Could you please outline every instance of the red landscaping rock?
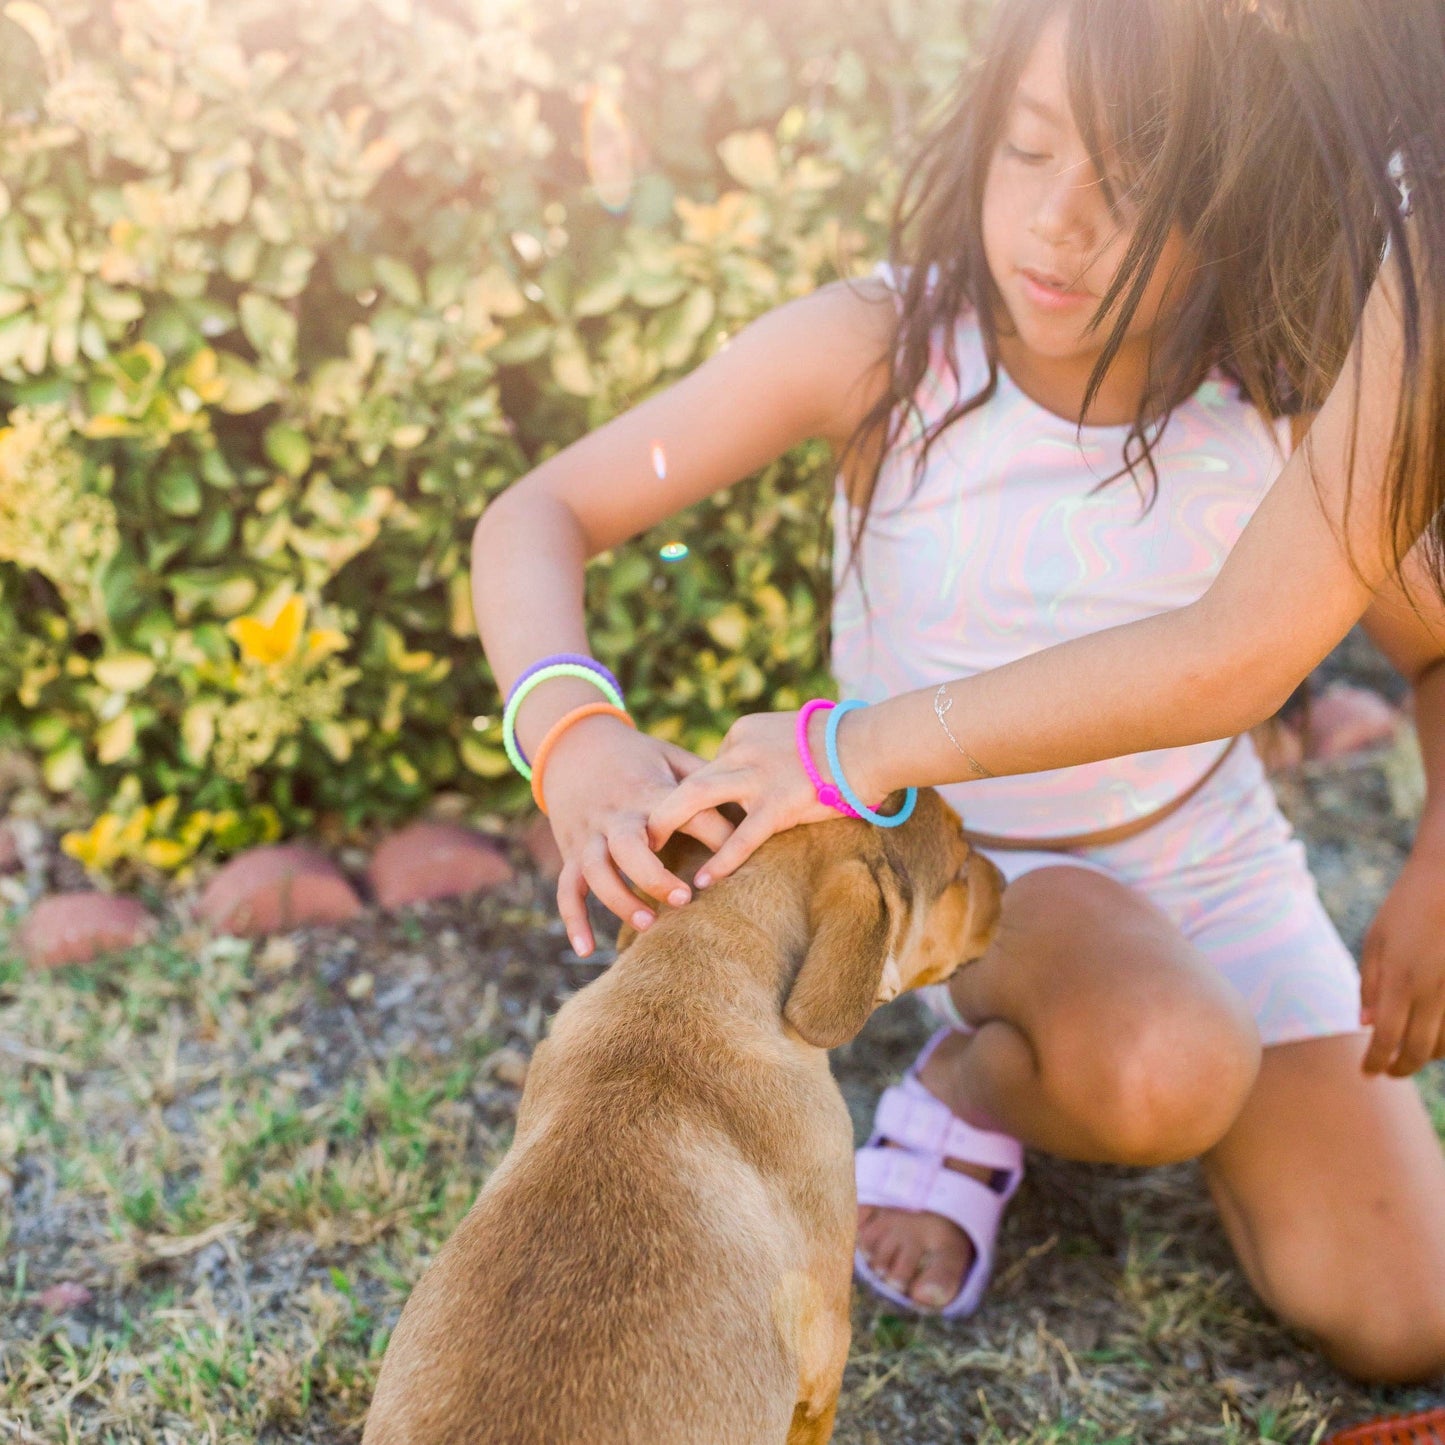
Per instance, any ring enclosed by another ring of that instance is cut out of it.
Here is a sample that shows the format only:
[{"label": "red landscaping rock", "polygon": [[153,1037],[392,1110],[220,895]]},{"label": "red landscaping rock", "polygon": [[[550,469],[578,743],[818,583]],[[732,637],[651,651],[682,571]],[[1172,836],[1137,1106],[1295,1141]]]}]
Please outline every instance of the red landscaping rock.
[{"label": "red landscaping rock", "polygon": [[376,900],[389,910],[428,900],[455,897],[497,887],[510,881],[514,875],[512,867],[497,845],[480,833],[457,824],[421,820],[393,834],[378,847],[368,867],[368,875]]},{"label": "red landscaping rock", "polygon": [[532,862],[542,877],[550,882],[556,882],[562,870],[563,859],[555,839],[549,819],[541,813],[536,813],[521,833],[521,840]]},{"label": "red landscaping rock", "polygon": [[1401,713],[1382,696],[1370,690],[1342,682],[1335,682],[1311,701],[1308,714],[1307,753],[1310,758],[1321,760],[1333,759],[1364,748],[1389,742],[1394,738],[1401,721]]},{"label": "red landscaping rock", "polygon": [[93,1298],[92,1292],[85,1286],[75,1282],[66,1281],[49,1286],[38,1295],[38,1302],[42,1308],[51,1313],[60,1313],[90,1304]]},{"label": "red landscaping rock", "polygon": [[16,937],[22,955],[35,967],[45,968],[88,962],[101,954],[131,947],[151,937],[156,922],[137,899],[97,892],[53,894],[42,899],[29,911]]},{"label": "red landscaping rock", "polygon": [[245,937],[288,931],[300,925],[345,923],[356,918],[362,911],[361,899],[343,873],[329,858],[302,843],[260,846],[234,857],[213,876],[203,893],[198,910],[203,921],[217,931]]}]

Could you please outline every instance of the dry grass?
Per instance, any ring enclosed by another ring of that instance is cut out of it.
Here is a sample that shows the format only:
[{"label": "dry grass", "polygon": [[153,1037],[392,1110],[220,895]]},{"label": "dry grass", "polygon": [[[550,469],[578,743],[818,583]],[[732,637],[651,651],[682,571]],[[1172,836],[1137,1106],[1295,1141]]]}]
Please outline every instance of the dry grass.
[{"label": "dry grass", "polygon": [[[571,959],[542,892],[524,878],[508,897],[313,933],[260,948],[178,934],[108,965],[44,976],[0,960],[0,1442],[353,1442],[388,1333],[408,1289],[506,1146],[518,1090],[506,1081],[560,999],[595,975]],[[1340,1421],[1442,1399],[1441,1390],[1371,1394],[1355,1389],[1261,1312],[1234,1270],[1195,1170],[1095,1170],[1039,1160],[1006,1226],[998,1283],[980,1319],[952,1326],[901,1321],[860,1296],[838,1445],[1075,1445],[1315,1442]],[[1316,843],[1321,873],[1348,885],[1330,901],[1353,929],[1387,879],[1405,833],[1389,821],[1379,768],[1334,770],[1297,789],[1292,801]],[[880,1086],[908,1060],[924,1029],[911,1005],[882,1014],[836,1064],[861,1129]],[[64,1280],[86,1286],[92,1301],[55,1314],[41,1307],[40,1292]],[[1437,1068],[1424,1082],[1445,1133],[1445,1085]],[[1379,844],[1359,836],[1363,808],[1382,821]]]}]

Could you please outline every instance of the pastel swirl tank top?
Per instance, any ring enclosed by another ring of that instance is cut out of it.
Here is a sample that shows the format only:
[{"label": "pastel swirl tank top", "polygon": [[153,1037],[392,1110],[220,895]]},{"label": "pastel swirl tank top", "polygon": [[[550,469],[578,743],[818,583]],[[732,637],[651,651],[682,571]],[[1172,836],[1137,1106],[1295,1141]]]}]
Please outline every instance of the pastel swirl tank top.
[{"label": "pastel swirl tank top", "polygon": [[[1156,444],[1157,498],[1147,506],[1148,480],[1118,476],[1127,427],[1078,427],[1029,399],[1001,369],[995,396],[940,436],[915,488],[916,447],[904,444],[885,461],[860,549],[861,571],[846,568],[852,511],[840,487],[836,497],[832,665],[842,696],[874,701],[1007,663],[1050,645],[1187,604],[1204,593],[1281,467],[1288,448],[1288,421],[1272,426],[1223,377],[1210,377],[1172,416]],[[1025,839],[1082,833],[1126,823],[1168,803],[1201,777],[1228,744],[1212,742],[1036,774],[971,781],[941,790],[979,832]],[[956,345],[964,397],[977,392],[988,376],[982,337],[972,316],[959,321]],[[958,394],[939,345],[917,401],[929,422],[944,414]],[[969,720],[955,708],[949,722],[966,745]]]}]

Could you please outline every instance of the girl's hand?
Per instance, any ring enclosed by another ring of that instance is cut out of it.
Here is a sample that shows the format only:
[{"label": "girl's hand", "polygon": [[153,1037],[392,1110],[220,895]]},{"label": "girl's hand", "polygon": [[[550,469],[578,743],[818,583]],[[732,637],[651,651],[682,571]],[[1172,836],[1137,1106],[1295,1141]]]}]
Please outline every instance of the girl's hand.
[{"label": "girl's hand", "polygon": [[[575,724],[556,743],[547,764],[543,785],[548,813],[563,861],[556,899],[573,948],[579,956],[589,955],[595,945],[585,902],[589,887],[609,910],[641,931],[654,921],[655,914],[632,889],[679,906],[692,896],[686,883],[664,867],[648,846],[647,821],[649,809],[671,794],[677,784],[703,765],[701,759],[674,744],[648,737],[610,716],[595,716]],[[714,808],[695,809],[683,830],[713,850],[724,845],[733,828]]]},{"label": "girl's hand", "polygon": [[[731,874],[769,837],[794,825],[837,819],[841,814],[820,803],[798,755],[795,737],[797,712],[756,713],[739,718],[730,728],[714,761],[695,769],[667,798],[654,808],[648,820],[648,839],[658,849],[679,828],[700,837],[691,824],[727,802],[739,804],[747,815],[694,878],[700,889]],[[821,774],[828,779],[824,745],[826,713],[821,710],[808,720],[810,749]],[[855,779],[839,729],[844,766],[851,783]]]},{"label": "girl's hand", "polygon": [[1375,1031],[1362,1065],[1366,1074],[1385,1072],[1396,1077],[1408,1077],[1433,1059],[1445,1057],[1445,849],[1412,853],[1366,936],[1362,961],[1362,1023]]}]

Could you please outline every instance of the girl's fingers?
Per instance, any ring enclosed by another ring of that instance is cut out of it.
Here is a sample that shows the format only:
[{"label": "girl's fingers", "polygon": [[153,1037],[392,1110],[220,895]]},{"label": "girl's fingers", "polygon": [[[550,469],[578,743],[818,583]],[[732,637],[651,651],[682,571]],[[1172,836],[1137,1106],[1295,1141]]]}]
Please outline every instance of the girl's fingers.
[{"label": "girl's fingers", "polygon": [[676,779],[680,781],[709,765],[707,761],[677,744],[663,743],[663,750]]},{"label": "girl's fingers", "polygon": [[574,952],[580,957],[586,957],[593,951],[594,939],[586,908],[587,888],[580,869],[574,862],[564,864],[557,886],[557,898],[558,908]]},{"label": "girl's fingers", "polygon": [[696,815],[678,830],[692,836],[714,853],[724,846],[736,827],[716,809],[708,809]]},{"label": "girl's fingers", "polygon": [[728,876],[744,863],[779,828],[769,813],[749,813],[720,850],[696,873],[695,884],[700,890]]},{"label": "girl's fingers", "polygon": [[690,900],[693,892],[686,882],[666,868],[648,846],[643,822],[639,818],[634,830],[609,833],[607,843],[612,860],[632,882],[638,891],[658,900],[665,900],[674,906],[682,906]]},{"label": "girl's fingers", "polygon": [[1404,1078],[1414,1074],[1430,1061],[1439,1032],[1441,1008],[1439,998],[1432,998],[1417,1001],[1411,1011],[1399,1052],[1387,1071],[1393,1076]]},{"label": "girl's fingers", "polygon": [[649,907],[633,894],[612,864],[606,841],[600,837],[594,837],[584,848],[582,858],[582,873],[587,883],[600,902],[620,920],[630,923],[639,930],[646,929],[654,920],[654,915]]},{"label": "girl's fingers", "polygon": [[1393,986],[1389,977],[1385,977],[1379,986],[1377,1002],[1374,1009],[1375,1022],[1372,1039],[1362,1064],[1365,1074],[1378,1074],[1387,1068],[1398,1051],[1409,1016],[1411,1000],[1401,987]]},{"label": "girl's fingers", "polygon": [[747,807],[747,800],[739,787],[740,777],[729,769],[718,769],[716,764],[708,764],[684,780],[650,812],[647,825],[650,846],[659,850],[670,836],[696,816],[727,802],[735,802]]},{"label": "girl's fingers", "polygon": [[1374,929],[1366,936],[1362,950],[1360,970],[1361,1024],[1367,1028],[1373,1024],[1380,983],[1379,950],[1375,943]]}]

